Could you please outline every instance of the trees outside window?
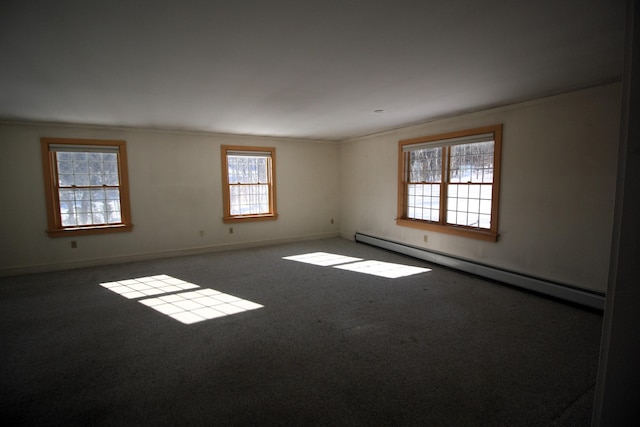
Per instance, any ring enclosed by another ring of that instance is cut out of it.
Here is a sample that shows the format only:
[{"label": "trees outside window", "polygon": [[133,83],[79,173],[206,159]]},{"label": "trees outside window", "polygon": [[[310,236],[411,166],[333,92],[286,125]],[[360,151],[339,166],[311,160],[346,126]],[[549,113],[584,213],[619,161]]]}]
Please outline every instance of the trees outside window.
[{"label": "trees outside window", "polygon": [[398,215],[397,220],[398,225],[431,230],[496,242],[498,235],[499,184],[502,135],[502,125],[486,127],[400,141],[399,146]]},{"label": "trees outside window", "polygon": [[126,161],[126,142],[120,141],[51,138],[41,138],[41,143],[48,221],[48,232],[51,237],[124,231],[130,231],[132,227],[130,216],[128,181]]},{"label": "trees outside window", "polygon": [[224,215],[223,220],[227,222],[266,220],[272,220],[277,219],[275,188],[275,148],[267,147],[251,147],[222,145],[221,149]]}]

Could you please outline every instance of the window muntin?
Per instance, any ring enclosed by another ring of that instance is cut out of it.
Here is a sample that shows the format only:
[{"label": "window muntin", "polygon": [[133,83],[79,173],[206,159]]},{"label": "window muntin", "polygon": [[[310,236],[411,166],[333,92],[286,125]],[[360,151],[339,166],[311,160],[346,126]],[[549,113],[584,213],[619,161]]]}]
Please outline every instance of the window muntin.
[{"label": "window muntin", "polygon": [[425,149],[414,150],[409,152],[409,171],[407,217],[410,218],[438,222],[440,215],[440,190],[442,178],[442,148],[423,148]]},{"label": "window muntin", "polygon": [[221,146],[224,208],[224,221],[228,222],[252,220],[277,219],[275,200],[275,148],[231,146]]},{"label": "window muntin", "polygon": [[497,240],[498,197],[501,137],[501,125],[446,134],[400,141],[399,175],[398,225],[428,229],[493,241]]},{"label": "window muntin", "polygon": [[74,234],[90,234],[98,232],[129,231],[131,227],[129,211],[126,163],[126,145],[124,141],[106,141],[48,138],[41,138],[49,228],[48,232],[51,237]]}]

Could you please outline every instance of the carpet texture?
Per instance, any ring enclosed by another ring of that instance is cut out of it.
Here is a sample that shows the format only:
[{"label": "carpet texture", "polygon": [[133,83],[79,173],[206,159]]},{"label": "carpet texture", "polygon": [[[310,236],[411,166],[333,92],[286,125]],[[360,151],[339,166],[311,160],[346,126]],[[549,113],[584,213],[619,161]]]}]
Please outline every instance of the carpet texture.
[{"label": "carpet texture", "polygon": [[[372,247],[337,238],[234,251],[5,278],[0,278],[0,418],[11,425],[110,426],[148,425],[385,426],[589,426],[599,351],[602,314]],[[257,303],[264,307],[187,325],[103,287],[102,283],[163,274]],[[428,272],[394,279],[282,259],[286,257],[318,251],[427,268]]]}]

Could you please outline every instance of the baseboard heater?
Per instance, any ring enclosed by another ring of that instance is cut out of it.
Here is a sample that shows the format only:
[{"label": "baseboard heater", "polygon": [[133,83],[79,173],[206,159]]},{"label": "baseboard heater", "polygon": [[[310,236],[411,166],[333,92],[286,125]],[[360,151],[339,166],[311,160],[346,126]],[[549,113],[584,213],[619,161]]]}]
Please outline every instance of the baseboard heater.
[{"label": "baseboard heater", "polygon": [[355,242],[364,243],[427,261],[433,263],[480,276],[553,297],[599,310],[604,310],[605,294],[580,289],[572,286],[549,281],[474,262],[429,250],[360,233],[355,233]]}]

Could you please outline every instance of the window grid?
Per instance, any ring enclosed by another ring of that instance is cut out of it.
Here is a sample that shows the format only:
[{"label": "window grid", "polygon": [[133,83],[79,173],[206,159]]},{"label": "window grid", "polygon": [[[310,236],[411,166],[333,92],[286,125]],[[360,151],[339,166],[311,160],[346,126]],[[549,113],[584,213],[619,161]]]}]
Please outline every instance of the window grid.
[{"label": "window grid", "polygon": [[410,218],[438,222],[440,218],[440,183],[442,180],[442,147],[435,148],[426,148],[409,152],[409,181],[407,187],[408,198],[407,205],[407,216]]},{"label": "window grid", "polygon": [[127,232],[132,230],[129,199],[126,146],[126,141],[86,139],[56,138],[40,137],[48,225],[47,232],[50,237]]},{"label": "window grid", "polygon": [[263,147],[222,146],[223,172],[224,222],[230,222],[248,220],[273,219],[277,217],[275,210],[275,180],[274,175],[275,149]]},{"label": "window grid", "polygon": [[[409,152],[409,181],[407,185],[407,218],[422,220],[440,223],[440,201],[442,188],[446,190],[446,216],[443,221],[447,224],[458,225],[474,228],[491,229],[491,189],[493,182],[493,141],[413,150]],[[427,180],[438,182],[444,174],[444,186],[426,181]],[[442,161],[444,155],[448,169],[442,171]]]},{"label": "window grid", "polygon": [[445,223],[483,229],[491,229],[491,209],[492,195],[491,188],[493,184],[494,141],[486,141],[467,144],[456,145],[446,148],[449,161],[446,208],[447,214]]},{"label": "window grid", "polygon": [[396,221],[398,225],[427,229],[492,241],[498,240],[497,228],[499,176],[502,125],[474,129],[427,137],[416,138],[399,142],[399,166],[398,217]]},{"label": "window grid", "polygon": [[408,217],[411,218],[439,222],[440,204],[440,184],[408,184]]},{"label": "window grid", "polygon": [[491,229],[491,184],[449,184],[447,187],[447,223],[478,228]]},{"label": "window grid", "polygon": [[264,214],[270,212],[269,199],[269,183],[268,169],[270,158],[269,156],[256,156],[228,155],[227,160],[229,180],[230,204],[230,215],[247,215]]},{"label": "window grid", "polygon": [[231,211],[231,215],[261,214],[269,212],[269,186],[266,184],[230,184]]},{"label": "window grid", "polygon": [[66,227],[75,227],[118,224],[122,224],[117,153],[75,152],[68,152],[60,151],[54,153],[56,162],[57,184],[61,226]]}]

